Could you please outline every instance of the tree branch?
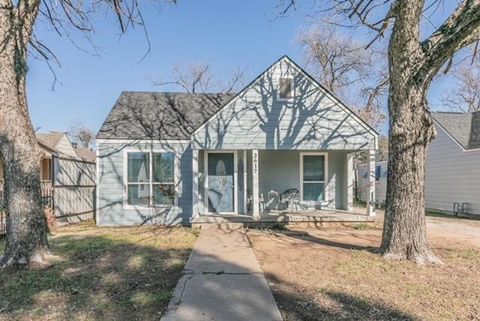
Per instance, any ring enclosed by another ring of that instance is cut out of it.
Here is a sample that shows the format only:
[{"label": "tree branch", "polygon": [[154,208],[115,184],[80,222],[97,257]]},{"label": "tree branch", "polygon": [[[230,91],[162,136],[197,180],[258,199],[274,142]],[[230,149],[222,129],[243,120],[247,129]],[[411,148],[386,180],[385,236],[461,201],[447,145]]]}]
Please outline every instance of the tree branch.
[{"label": "tree branch", "polygon": [[475,42],[480,39],[480,0],[464,0],[450,17],[427,39],[422,42],[421,46],[424,56],[423,62],[418,69],[414,77],[416,82],[419,84],[429,83],[434,76],[438,71],[458,50],[467,46]]}]

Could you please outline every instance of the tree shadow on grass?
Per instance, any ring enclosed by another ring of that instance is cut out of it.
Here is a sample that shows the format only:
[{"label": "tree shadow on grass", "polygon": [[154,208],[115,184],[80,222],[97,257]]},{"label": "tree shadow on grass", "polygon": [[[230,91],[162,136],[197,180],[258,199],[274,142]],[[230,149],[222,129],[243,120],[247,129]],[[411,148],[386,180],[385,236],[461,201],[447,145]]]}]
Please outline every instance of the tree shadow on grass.
[{"label": "tree shadow on grass", "polygon": [[168,304],[177,281],[180,277],[186,260],[190,252],[188,248],[161,248],[151,245],[141,245],[129,242],[113,236],[68,235],[54,238],[51,242],[54,252],[60,257],[51,267],[43,269],[7,270],[0,272],[0,319],[12,320],[25,319],[44,320],[74,320],[78,319],[99,320],[157,320]]},{"label": "tree shadow on grass", "polygon": [[394,321],[407,321],[418,320],[418,318],[381,302],[377,302],[369,300],[346,293],[335,291],[322,291],[313,293],[303,290],[299,291],[297,286],[276,280],[274,276],[269,275],[268,279],[279,285],[272,288],[273,294],[282,314],[284,321],[315,321],[319,320],[346,321],[356,320],[369,321],[391,320]]},{"label": "tree shadow on grass", "polygon": [[283,235],[287,237],[292,238],[299,240],[327,246],[332,247],[349,250],[360,250],[367,251],[371,253],[379,253],[379,248],[374,246],[367,246],[355,244],[334,241],[316,236],[314,236],[306,232],[294,232],[287,230],[275,230],[275,233]]}]

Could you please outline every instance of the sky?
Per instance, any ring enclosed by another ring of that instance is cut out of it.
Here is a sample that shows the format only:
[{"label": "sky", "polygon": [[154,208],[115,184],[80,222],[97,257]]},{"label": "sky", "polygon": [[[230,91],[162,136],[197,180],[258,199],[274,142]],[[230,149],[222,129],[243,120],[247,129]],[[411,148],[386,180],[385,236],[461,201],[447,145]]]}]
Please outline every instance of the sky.
[{"label": "sky", "polygon": [[[151,46],[149,54],[142,60],[148,48],[143,31],[139,27],[122,36],[111,15],[99,17],[95,22],[96,28],[93,41],[99,54],[93,54],[91,46],[81,39],[81,35],[73,35],[76,45],[66,37],[59,37],[47,26],[38,24],[36,32],[39,39],[46,43],[59,59],[61,66],[53,66],[58,81],[52,90],[54,76],[43,60],[31,59],[29,63],[28,85],[28,101],[34,127],[39,131],[66,131],[75,123],[82,123],[97,132],[122,90],[141,91],[174,91],[179,89],[166,86],[159,87],[152,84],[152,79],[167,81],[172,79],[172,69],[176,66],[187,66],[194,63],[207,62],[212,66],[213,73],[223,79],[239,69],[246,69],[245,79],[247,84],[281,56],[287,55],[302,66],[304,62],[301,49],[295,40],[299,32],[310,24],[307,8],[302,8],[284,17],[278,18],[279,0],[245,0],[241,1],[209,0],[184,0],[175,5],[164,4],[154,6],[145,2],[144,15]],[[433,93],[440,90],[438,85]]]}]

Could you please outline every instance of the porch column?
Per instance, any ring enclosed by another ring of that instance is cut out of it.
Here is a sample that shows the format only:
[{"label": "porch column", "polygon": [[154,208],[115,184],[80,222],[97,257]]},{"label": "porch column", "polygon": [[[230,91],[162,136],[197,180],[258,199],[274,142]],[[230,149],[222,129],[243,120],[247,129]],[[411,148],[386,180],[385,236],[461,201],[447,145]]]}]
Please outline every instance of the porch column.
[{"label": "porch column", "polygon": [[247,150],[243,150],[243,165],[244,163],[243,172],[243,214],[248,214],[247,203],[247,178],[248,165],[247,154]]},{"label": "porch column", "polygon": [[354,155],[350,153],[351,154],[346,154],[346,169],[347,171],[346,176],[346,183],[347,191],[346,207],[347,211],[352,211],[353,209],[353,201],[354,195],[353,190],[354,184],[353,173],[354,175],[353,163]]},{"label": "porch column", "polygon": [[199,170],[198,163],[199,151],[197,150],[192,150],[192,217],[195,218],[199,217],[199,183],[198,185],[199,179]]},{"label": "porch column", "polygon": [[252,187],[253,213],[253,217],[255,218],[259,218],[260,216],[259,195],[259,157],[258,150],[252,150]]},{"label": "porch column", "polygon": [[375,174],[376,170],[375,155],[375,150],[367,150],[367,169],[368,173],[367,186],[368,187],[366,200],[367,204],[367,216],[376,216],[375,209]]}]

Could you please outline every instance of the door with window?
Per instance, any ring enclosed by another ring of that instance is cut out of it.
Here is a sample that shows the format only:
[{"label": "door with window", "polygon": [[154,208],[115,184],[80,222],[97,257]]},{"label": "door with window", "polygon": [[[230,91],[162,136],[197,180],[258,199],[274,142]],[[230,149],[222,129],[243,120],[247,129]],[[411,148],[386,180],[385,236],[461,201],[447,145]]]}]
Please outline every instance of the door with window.
[{"label": "door with window", "polygon": [[208,174],[207,181],[208,187],[207,191],[208,205],[208,211],[214,213],[230,213],[234,212],[234,153],[208,153]]},{"label": "door with window", "polygon": [[327,165],[326,154],[302,154],[301,159],[301,196],[303,201],[311,201],[320,202],[325,201],[325,193],[327,170]]}]

